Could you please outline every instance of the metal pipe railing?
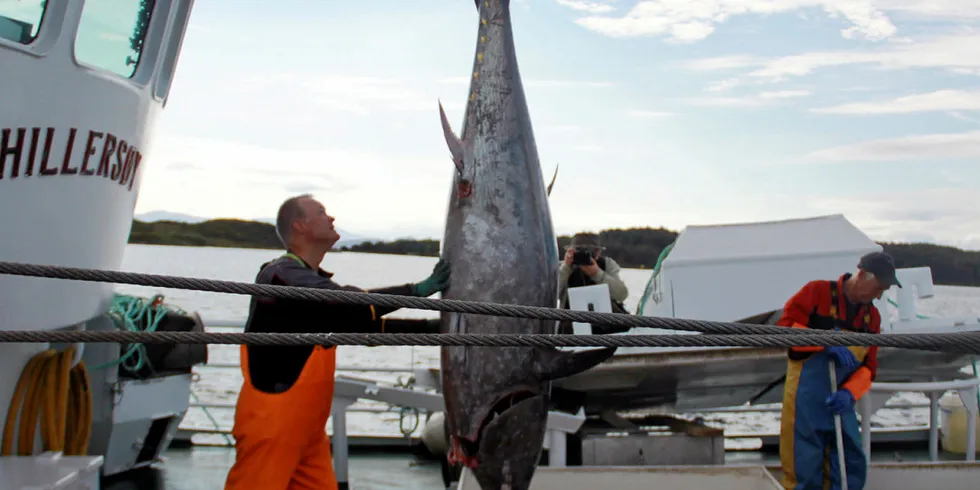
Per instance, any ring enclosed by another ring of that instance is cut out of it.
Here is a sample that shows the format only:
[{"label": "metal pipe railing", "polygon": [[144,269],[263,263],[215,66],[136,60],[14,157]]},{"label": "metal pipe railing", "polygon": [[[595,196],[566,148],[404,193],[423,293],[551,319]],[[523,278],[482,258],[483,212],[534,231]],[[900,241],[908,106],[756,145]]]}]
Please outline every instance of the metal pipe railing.
[{"label": "metal pipe railing", "polygon": [[[181,428],[186,432],[193,432],[224,435],[227,443],[232,444],[227,436],[230,435],[230,430],[222,428],[211,414],[209,409],[234,409],[236,405],[232,403],[213,402],[209,403],[201,403],[192,385],[190,395],[193,400],[188,406],[192,408],[202,409],[214,429],[190,428]],[[369,367],[349,365],[337,365],[336,372],[385,373],[393,373],[408,374],[413,373],[413,369],[409,368],[387,367]],[[206,329],[212,328],[233,329],[244,329],[244,321],[221,319],[202,321]],[[347,408],[347,412],[360,413],[380,413],[399,412],[396,407],[362,407],[352,406]],[[195,366],[195,370],[211,368],[218,369],[240,369],[240,363],[222,363],[218,362]]]},{"label": "metal pipe railing", "polygon": [[[930,459],[937,462],[939,458],[938,452],[939,410],[939,399],[946,391],[955,390],[970,397],[975,400],[980,389],[980,377],[959,380],[936,382],[910,383],[893,383],[881,382],[872,384],[871,392],[923,392],[930,398],[930,426],[929,443]],[[966,461],[975,461],[976,445],[976,427],[977,415],[976,410],[970,403],[963,401],[968,414],[967,421],[967,434]],[[871,449],[871,434],[870,419],[872,415],[871,398],[867,396],[862,399],[862,441],[866,457],[870,459]]]},{"label": "metal pipe railing", "polygon": [[[929,439],[930,460],[938,461],[939,399],[946,391],[956,390],[965,392],[975,400],[980,399],[980,377],[952,381],[913,383],[899,383],[879,382],[873,383],[869,394],[877,392],[920,392],[926,394],[931,402],[927,404],[900,404],[884,406],[878,409],[895,409],[930,408]],[[866,396],[861,401],[862,442],[866,456],[870,459],[871,449],[871,396]],[[966,461],[975,461],[977,413],[969,403],[963,403],[968,412]],[[781,407],[761,407],[742,406],[720,408],[692,413],[708,414],[723,413],[756,413],[781,411]],[[336,371],[367,372],[412,373],[414,369],[382,367],[338,366]],[[206,328],[244,328],[243,321],[216,319],[203,322]],[[389,408],[367,407],[357,408],[351,407],[348,412],[384,413],[394,411]],[[234,408],[234,404],[214,404],[192,403],[191,406],[201,408],[206,411],[210,408]],[[228,363],[212,363],[198,367],[223,368],[239,368],[240,364]],[[212,417],[212,422],[217,430],[222,431],[217,425]]]},{"label": "metal pipe railing", "polygon": [[[236,405],[233,403],[209,403],[194,402],[189,403],[189,407],[193,408],[212,409],[210,408],[225,409],[235,409]],[[396,412],[397,410],[391,407],[354,407],[348,409],[348,412],[381,413]]]},{"label": "metal pipe railing", "polygon": [[[338,365],[335,371],[360,372],[380,372],[403,373],[410,373],[414,371],[408,368],[388,367],[367,367],[348,365]],[[225,369],[229,368],[236,369],[240,368],[240,364],[236,363],[210,363],[196,366],[194,368],[214,368]]]},{"label": "metal pipe railing", "polygon": [[[781,412],[782,408],[778,406],[759,407],[755,406],[741,406],[718,408],[714,408],[709,410],[695,411],[688,412],[694,414],[709,414],[732,413],[758,413]],[[930,403],[897,403],[892,405],[886,405],[880,409],[907,409],[930,408]]]}]

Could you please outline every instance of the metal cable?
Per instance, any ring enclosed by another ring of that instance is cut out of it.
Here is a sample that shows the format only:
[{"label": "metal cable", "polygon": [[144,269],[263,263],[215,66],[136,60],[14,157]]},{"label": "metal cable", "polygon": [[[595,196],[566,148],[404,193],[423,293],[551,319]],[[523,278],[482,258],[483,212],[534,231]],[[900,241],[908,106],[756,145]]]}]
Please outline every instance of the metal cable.
[{"label": "metal cable", "polygon": [[292,345],[447,346],[451,345],[509,347],[527,346],[632,347],[667,347],[740,346],[744,347],[841,346],[879,346],[980,354],[980,333],[895,334],[883,335],[835,332],[758,325],[580,311],[552,308],[425,298],[368,293],[246,283],[219,280],[6,262],[0,262],[0,273],[4,274],[97,282],[102,282],[271,297],[420,309],[548,320],[565,320],[602,325],[656,328],[700,332],[712,335],[537,335],[515,334],[290,334],[183,332],[100,332],[12,331],[0,332],[0,342],[76,342]]},{"label": "metal cable", "polygon": [[0,342],[34,343],[39,342],[66,343],[95,343],[200,344],[294,345],[427,346],[516,347],[724,347],[732,346],[751,347],[834,346],[880,346],[972,354],[980,354],[980,333],[967,332],[939,334],[897,334],[879,335],[837,332],[824,332],[809,336],[795,335],[768,336],[764,335],[634,335],[502,334],[328,333],[322,334],[270,333],[166,332],[122,331],[43,331],[0,331]]},{"label": "metal cable", "polygon": [[610,326],[655,328],[717,334],[739,335],[744,334],[809,335],[817,332],[805,329],[793,329],[775,326],[721,322],[581,311],[553,308],[469,301],[424,298],[384,294],[259,284],[175,276],[7,262],[0,262],[0,274],[136,285],[246,295],[354,304],[455,312],[507,317],[518,317],[547,320],[564,320]]}]

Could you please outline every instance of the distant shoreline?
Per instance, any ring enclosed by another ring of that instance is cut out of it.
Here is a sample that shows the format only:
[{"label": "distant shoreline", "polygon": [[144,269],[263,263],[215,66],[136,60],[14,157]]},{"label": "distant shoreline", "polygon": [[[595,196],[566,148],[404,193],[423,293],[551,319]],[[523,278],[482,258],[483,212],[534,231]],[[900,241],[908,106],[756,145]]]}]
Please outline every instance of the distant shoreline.
[{"label": "distant shoreline", "polygon": [[[254,249],[259,250],[282,250],[273,225],[256,221],[233,219],[216,219],[197,223],[170,221],[146,222],[134,219],[128,244]],[[980,286],[980,252],[962,250],[954,247],[922,243],[901,243],[879,242],[895,259],[899,267],[931,266],[935,285]],[[662,228],[609,229],[599,232],[607,254],[615,259],[621,267],[635,269],[653,269],[664,248],[674,242],[678,232]],[[438,257],[439,241],[435,239],[400,239],[391,241],[367,241],[334,249],[338,251],[430,257]],[[570,235],[558,236],[558,245],[563,247],[570,242]]]}]

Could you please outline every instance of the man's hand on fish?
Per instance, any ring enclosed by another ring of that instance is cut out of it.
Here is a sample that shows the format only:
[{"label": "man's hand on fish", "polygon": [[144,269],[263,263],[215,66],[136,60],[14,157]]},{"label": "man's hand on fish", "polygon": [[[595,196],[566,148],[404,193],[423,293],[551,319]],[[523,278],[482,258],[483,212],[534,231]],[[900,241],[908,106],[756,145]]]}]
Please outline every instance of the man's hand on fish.
[{"label": "man's hand on fish", "polygon": [[441,257],[434,267],[433,272],[429,277],[422,281],[412,285],[412,290],[415,295],[421,297],[427,297],[438,292],[444,291],[449,286],[450,274],[450,263]]}]

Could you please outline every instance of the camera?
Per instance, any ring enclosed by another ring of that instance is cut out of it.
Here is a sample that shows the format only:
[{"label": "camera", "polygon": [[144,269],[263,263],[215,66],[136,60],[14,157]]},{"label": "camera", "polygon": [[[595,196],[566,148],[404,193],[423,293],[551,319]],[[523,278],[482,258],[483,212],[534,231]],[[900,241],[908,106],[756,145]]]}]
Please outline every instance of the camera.
[{"label": "camera", "polygon": [[573,255],[573,265],[592,265],[592,254],[590,250],[576,249]]}]

